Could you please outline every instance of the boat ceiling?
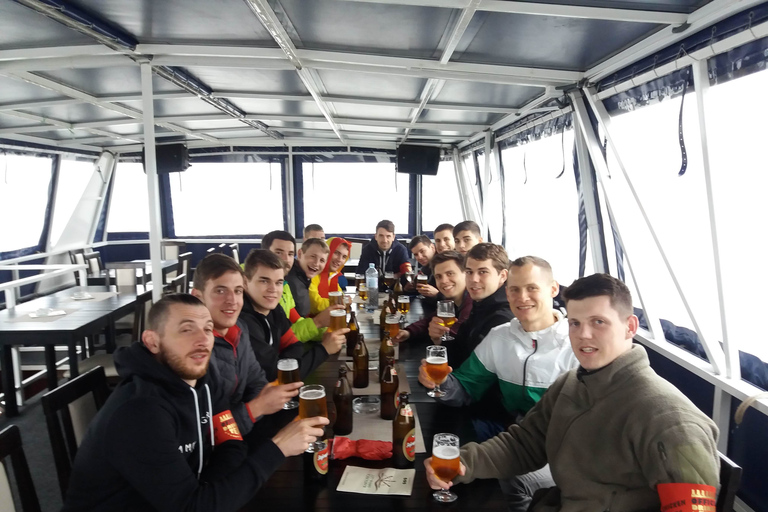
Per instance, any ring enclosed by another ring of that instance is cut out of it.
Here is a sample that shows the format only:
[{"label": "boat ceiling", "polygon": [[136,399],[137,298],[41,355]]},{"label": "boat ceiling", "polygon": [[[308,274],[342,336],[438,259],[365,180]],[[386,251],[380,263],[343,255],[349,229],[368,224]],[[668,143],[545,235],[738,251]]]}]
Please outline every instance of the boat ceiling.
[{"label": "boat ceiling", "polygon": [[183,0],[0,0],[0,139],[80,151],[136,151],[143,143],[141,62],[149,62],[153,69],[154,113],[158,143],[184,141],[191,147],[239,146],[328,145],[393,148],[401,142],[449,146],[476,139],[489,129],[497,129],[531,115],[556,109],[548,104],[566,87],[620,70],[630,50],[637,59],[647,56],[637,51],[644,41],[687,22],[719,0],[580,1],[576,2],[480,0]]}]

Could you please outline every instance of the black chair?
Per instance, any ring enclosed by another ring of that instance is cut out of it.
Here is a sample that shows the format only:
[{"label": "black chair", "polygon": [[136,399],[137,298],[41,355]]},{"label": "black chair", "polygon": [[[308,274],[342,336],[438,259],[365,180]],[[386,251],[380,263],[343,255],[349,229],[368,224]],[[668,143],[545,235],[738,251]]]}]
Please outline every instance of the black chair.
[{"label": "black chair", "polygon": [[736,495],[739,488],[743,471],[742,468],[718,451],[720,462],[720,491],[716,503],[716,512],[733,512]]},{"label": "black chair", "polygon": [[46,420],[62,497],[65,495],[73,463],[79,446],[90,422],[107,400],[109,392],[103,367],[96,367],[55,389],[46,393],[41,399],[43,410]]},{"label": "black chair", "polygon": [[180,254],[178,258],[178,271],[179,275],[184,273],[185,277],[182,293],[188,293],[189,289],[189,277],[191,274],[191,261],[193,253],[191,252],[185,252],[187,253]]},{"label": "black chair", "polygon": [[173,279],[167,286],[166,284],[165,294],[171,294],[186,293],[186,283],[187,281],[186,274],[180,274]]},{"label": "black chair", "polygon": [[[21,505],[21,512],[40,512],[41,510],[22,445],[20,430],[17,425],[11,425],[0,432],[0,489],[6,487],[11,488],[6,459],[9,457],[18,494],[17,498]],[[17,510],[12,496],[5,493],[0,493],[0,510],[13,512]]]}]

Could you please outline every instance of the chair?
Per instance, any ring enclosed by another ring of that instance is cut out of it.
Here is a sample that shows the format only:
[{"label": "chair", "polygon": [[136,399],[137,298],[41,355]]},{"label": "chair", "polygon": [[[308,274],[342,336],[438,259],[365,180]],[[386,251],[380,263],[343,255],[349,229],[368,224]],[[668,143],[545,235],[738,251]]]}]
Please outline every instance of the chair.
[{"label": "chair", "polygon": [[15,484],[18,491],[17,498],[21,505],[21,512],[40,512],[41,510],[22,445],[20,430],[17,425],[10,425],[0,433],[0,510],[12,512],[17,511],[11,491],[10,480],[8,476],[6,459],[10,458]]},{"label": "chair", "polygon": [[107,400],[109,392],[103,367],[96,367],[42,396],[41,401],[47,425],[61,492],[64,497],[67,488],[73,463],[79,446],[91,421]]},{"label": "chair", "polygon": [[239,245],[238,243],[234,243],[229,245],[229,249],[230,248],[232,252],[232,256],[238,264],[240,264],[239,251]]},{"label": "chair", "polygon": [[182,292],[187,294],[189,290],[189,278],[191,270],[191,266],[192,252],[185,252],[187,253],[180,254],[178,258],[178,272],[185,275],[184,285]]},{"label": "chair", "polygon": [[742,468],[718,451],[720,462],[720,491],[716,503],[716,512],[733,512],[736,495],[739,488],[742,475]]},{"label": "chair", "polygon": [[180,274],[173,279],[166,287],[166,293],[171,294],[186,293],[186,288],[185,288],[187,280],[186,278],[186,274]]}]

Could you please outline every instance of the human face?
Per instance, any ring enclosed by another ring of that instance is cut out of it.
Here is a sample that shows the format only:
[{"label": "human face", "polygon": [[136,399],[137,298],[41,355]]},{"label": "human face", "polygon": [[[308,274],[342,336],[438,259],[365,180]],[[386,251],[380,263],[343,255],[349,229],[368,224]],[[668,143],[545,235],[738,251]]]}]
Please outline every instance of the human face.
[{"label": "human face", "polygon": [[209,310],[205,307],[193,305],[175,304],[170,306],[168,315],[160,331],[145,330],[142,334],[142,340],[144,344],[155,356],[158,360],[171,368],[174,373],[191,386],[195,386],[197,379],[202,378],[207,371],[214,340],[213,334],[214,324]]},{"label": "human face", "polygon": [[412,250],[413,255],[421,266],[427,266],[430,262],[435,253],[435,248],[434,244],[425,245],[424,243],[418,243]]},{"label": "human face", "polygon": [[509,271],[506,286],[507,298],[513,313],[519,320],[526,331],[531,332],[542,330],[547,328],[554,324],[553,304],[552,300],[557,294],[559,288],[550,273],[540,267],[530,264],[519,267],[511,267]]},{"label": "human face", "polygon": [[456,301],[461,299],[464,293],[466,285],[465,273],[452,259],[435,266],[433,273],[436,283],[437,289],[448,299]]},{"label": "human face", "polygon": [[375,235],[375,239],[377,243],[380,250],[385,251],[390,249],[394,240],[394,233],[390,232],[383,228],[378,228]]},{"label": "human face", "polygon": [[346,261],[349,255],[349,251],[346,245],[343,244],[338,246],[331,257],[331,261],[329,269],[331,272],[335,272],[339,271]]},{"label": "human face", "polygon": [[284,240],[273,240],[269,249],[270,251],[276,255],[282,260],[288,264],[288,271],[292,266],[295,259],[295,246],[292,242]]},{"label": "human face", "polygon": [[466,255],[469,250],[473,247],[479,243],[482,243],[482,237],[477,237],[475,234],[468,230],[465,230],[460,232],[454,237],[455,247],[458,252],[463,255]]},{"label": "human face", "polygon": [[319,238],[323,240],[325,240],[325,236],[324,231],[320,231],[314,230],[313,231],[309,231],[305,234],[304,239],[306,240],[312,238]]},{"label": "human face", "polygon": [[439,253],[449,250],[455,250],[455,245],[454,238],[451,230],[446,229],[438,232],[434,233],[436,252]]},{"label": "human face", "polygon": [[254,309],[263,315],[267,315],[269,312],[277,307],[282,296],[284,279],[284,273],[283,269],[272,269],[261,265],[256,267],[250,280],[246,280],[246,286],[247,292],[254,304]]},{"label": "human face", "polygon": [[299,248],[298,255],[298,262],[308,279],[311,279],[322,271],[324,268],[328,259],[328,252],[324,252],[322,248],[313,245],[305,253]]},{"label": "human face", "polygon": [[241,311],[243,304],[244,283],[242,275],[238,272],[228,271],[218,278],[209,280],[205,285],[203,292],[194,289],[192,294],[199,298],[209,310],[215,329],[219,334],[224,335],[230,327],[234,326]]},{"label": "human face", "polygon": [[465,265],[466,284],[470,297],[475,301],[479,301],[488,297],[497,291],[504,283],[507,277],[507,270],[504,269],[500,272],[495,269],[491,259],[481,261],[471,258],[467,258]]},{"label": "human face", "polygon": [[571,300],[566,303],[569,325],[569,336],[573,351],[581,366],[587,370],[595,370],[606,366],[631,349],[633,337],[638,330],[638,319],[635,315],[624,316],[612,307],[608,296],[597,296],[579,300]]}]

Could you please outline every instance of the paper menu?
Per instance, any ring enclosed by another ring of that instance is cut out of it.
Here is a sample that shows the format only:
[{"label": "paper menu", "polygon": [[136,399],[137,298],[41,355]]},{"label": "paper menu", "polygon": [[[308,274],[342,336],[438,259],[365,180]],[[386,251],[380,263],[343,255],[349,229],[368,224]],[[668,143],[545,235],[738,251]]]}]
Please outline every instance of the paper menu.
[{"label": "paper menu", "polygon": [[336,491],[366,494],[387,495],[400,495],[411,496],[415,474],[415,469],[403,469],[385,468],[375,469],[352,466],[346,466]]}]

